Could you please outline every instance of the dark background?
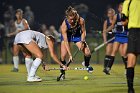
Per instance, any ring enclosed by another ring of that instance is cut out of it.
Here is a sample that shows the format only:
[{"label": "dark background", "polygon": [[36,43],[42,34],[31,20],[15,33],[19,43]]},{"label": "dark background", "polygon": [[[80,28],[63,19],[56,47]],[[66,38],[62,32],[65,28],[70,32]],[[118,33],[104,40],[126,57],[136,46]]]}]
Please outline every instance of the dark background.
[{"label": "dark background", "polygon": [[64,18],[64,12],[66,8],[70,5],[72,6],[77,5],[81,3],[82,3],[86,4],[89,8],[89,12],[87,16],[86,23],[87,30],[88,30],[92,27],[95,30],[101,30],[105,12],[107,8],[108,7],[112,6],[115,10],[118,3],[125,1],[123,0],[0,0],[0,21],[3,22],[3,14],[5,10],[6,10],[8,5],[13,5],[14,9],[20,8],[24,10],[25,6],[29,5],[34,13],[35,15],[35,20],[34,25],[35,23],[36,27],[39,27],[40,24],[44,23],[48,25],[55,25],[58,30],[61,23]]}]

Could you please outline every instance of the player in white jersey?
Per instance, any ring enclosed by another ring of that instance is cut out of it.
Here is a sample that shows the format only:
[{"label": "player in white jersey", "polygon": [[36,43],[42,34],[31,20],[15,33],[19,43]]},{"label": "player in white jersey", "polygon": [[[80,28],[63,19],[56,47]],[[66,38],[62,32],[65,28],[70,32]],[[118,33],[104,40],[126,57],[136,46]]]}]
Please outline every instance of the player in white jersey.
[{"label": "player in white jersey", "polygon": [[[7,35],[9,36],[7,37],[14,36],[18,33],[22,31],[24,31],[30,29],[30,28],[27,21],[25,21],[27,20],[22,17],[23,15],[23,11],[21,9],[17,9],[16,11],[16,15],[15,28],[17,30],[11,33]],[[18,46],[17,45],[13,45],[13,57],[14,69],[13,67],[12,72],[18,72],[19,56],[18,58],[19,50],[20,50]],[[25,59],[26,69],[27,67],[28,69],[29,65],[30,67],[33,61],[33,59],[29,56],[28,58],[28,55]]]},{"label": "player in white jersey", "polygon": [[[29,74],[27,80],[28,82],[41,81],[41,79],[36,77],[35,74],[38,68],[42,61],[43,55],[42,50],[41,52],[41,48],[45,48],[43,49],[49,48],[50,54],[51,56],[54,60],[56,62],[60,65],[66,70],[68,68],[60,62],[56,54],[55,55],[54,46],[54,41],[55,41],[53,37],[51,36],[46,36],[43,34],[42,33],[30,30],[26,30],[28,31],[23,31],[17,34],[15,38],[14,44],[20,46],[21,49],[24,54],[26,54],[25,57],[27,56],[31,56],[31,55],[35,56],[35,60],[34,60],[29,72]],[[46,70],[46,65],[45,68]]]}]

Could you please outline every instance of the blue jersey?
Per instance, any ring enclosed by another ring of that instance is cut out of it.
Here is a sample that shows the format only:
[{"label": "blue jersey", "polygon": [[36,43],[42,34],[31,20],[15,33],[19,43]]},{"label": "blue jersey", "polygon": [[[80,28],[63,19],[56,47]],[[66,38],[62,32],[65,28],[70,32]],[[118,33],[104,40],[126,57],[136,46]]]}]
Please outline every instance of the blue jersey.
[{"label": "blue jersey", "polygon": [[118,36],[124,36],[122,37],[126,36],[127,38],[128,30],[127,26],[123,26],[121,22],[122,21],[121,18],[121,14],[119,14],[121,13],[117,14],[117,18],[115,26],[115,35]]},{"label": "blue jersey", "polygon": [[[67,19],[65,19],[65,22],[67,27],[67,31],[65,32],[67,32],[67,36],[68,42],[77,42],[81,41],[81,27],[79,23],[77,22],[76,21],[76,26],[72,28]],[[63,37],[61,34],[61,41],[63,41]]]},{"label": "blue jersey", "polygon": [[114,42],[118,42],[122,44],[129,42],[128,41],[128,36],[127,38],[128,30],[127,26],[123,26],[121,22],[122,20],[121,19],[121,15],[119,14],[117,14],[117,18],[115,26],[115,37]]}]

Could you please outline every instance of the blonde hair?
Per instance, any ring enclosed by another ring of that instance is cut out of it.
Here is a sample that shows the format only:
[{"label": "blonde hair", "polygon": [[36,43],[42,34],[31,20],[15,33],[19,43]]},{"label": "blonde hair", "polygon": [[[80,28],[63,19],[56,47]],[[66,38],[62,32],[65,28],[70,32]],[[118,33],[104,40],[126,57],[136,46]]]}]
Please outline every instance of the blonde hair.
[{"label": "blonde hair", "polygon": [[112,12],[115,16],[115,10],[112,8],[110,8],[106,11],[109,12],[107,11],[112,11]]},{"label": "blonde hair", "polygon": [[77,12],[73,7],[69,6],[65,12],[66,17],[71,16],[75,17],[76,16],[79,14]]}]

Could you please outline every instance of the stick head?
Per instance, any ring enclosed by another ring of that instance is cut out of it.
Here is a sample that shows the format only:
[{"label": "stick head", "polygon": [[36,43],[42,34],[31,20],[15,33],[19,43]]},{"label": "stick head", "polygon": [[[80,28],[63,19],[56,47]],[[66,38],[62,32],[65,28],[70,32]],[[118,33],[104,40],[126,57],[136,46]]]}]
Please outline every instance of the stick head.
[{"label": "stick head", "polygon": [[50,71],[48,66],[47,66],[45,62],[43,62],[42,65],[43,69],[47,71]]}]

